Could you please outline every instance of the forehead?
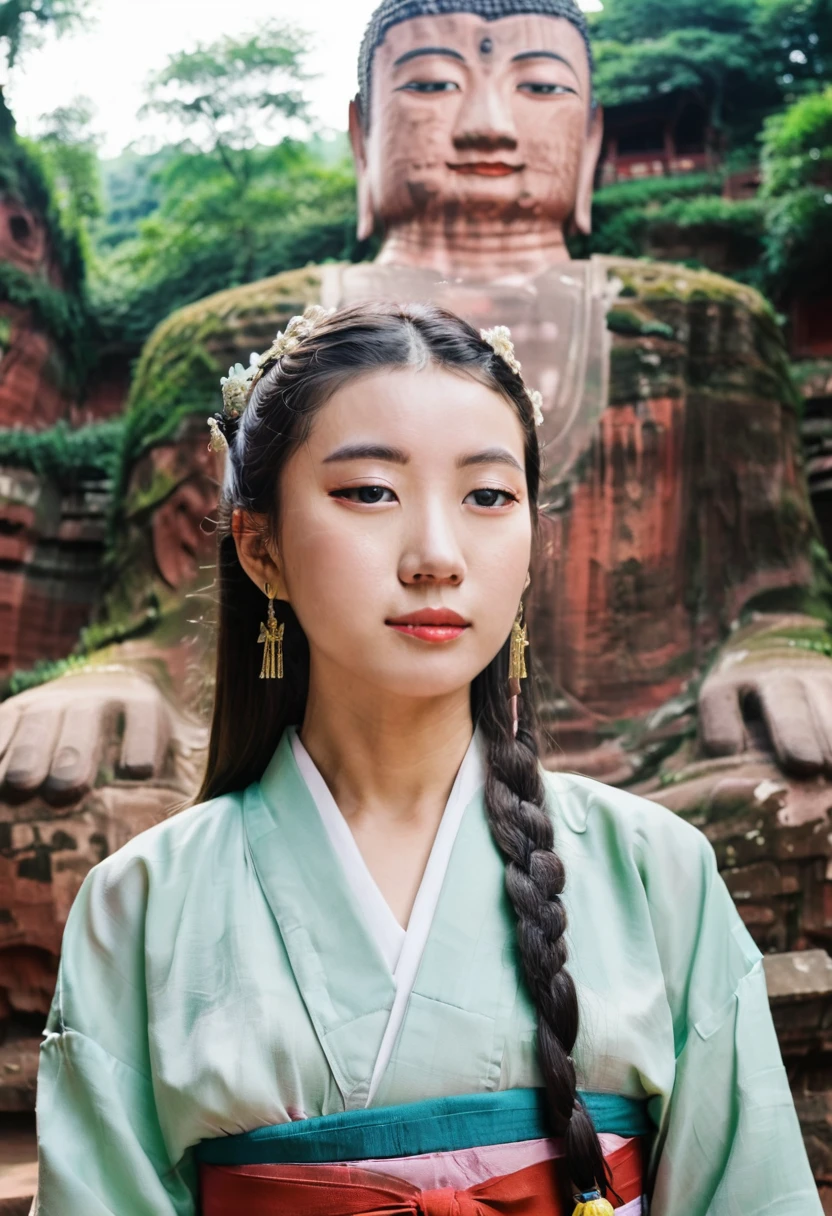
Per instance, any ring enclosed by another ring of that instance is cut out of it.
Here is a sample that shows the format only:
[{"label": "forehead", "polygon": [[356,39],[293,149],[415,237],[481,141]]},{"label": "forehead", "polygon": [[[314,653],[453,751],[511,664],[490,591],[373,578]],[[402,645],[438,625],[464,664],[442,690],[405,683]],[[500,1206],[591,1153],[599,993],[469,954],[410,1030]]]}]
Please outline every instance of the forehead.
[{"label": "forehead", "polygon": [[[570,21],[563,18],[540,14],[517,14],[489,22],[469,12],[415,17],[399,23],[388,30],[382,43],[376,48],[372,66],[373,74],[392,71],[398,59],[409,52],[424,47],[440,47],[456,51],[471,65],[508,59],[517,54],[539,50],[550,51],[566,57],[583,80],[589,80],[589,65],[585,44],[581,34]],[[493,45],[490,53],[484,57],[480,48],[485,38]]]},{"label": "forehead", "polygon": [[375,370],[349,380],[336,391],[316,414],[309,434],[308,443],[316,452],[337,441],[378,439],[439,459],[454,455],[457,447],[502,442],[522,455],[524,448],[523,427],[514,405],[498,391],[474,376],[429,363],[422,368],[407,367]]}]

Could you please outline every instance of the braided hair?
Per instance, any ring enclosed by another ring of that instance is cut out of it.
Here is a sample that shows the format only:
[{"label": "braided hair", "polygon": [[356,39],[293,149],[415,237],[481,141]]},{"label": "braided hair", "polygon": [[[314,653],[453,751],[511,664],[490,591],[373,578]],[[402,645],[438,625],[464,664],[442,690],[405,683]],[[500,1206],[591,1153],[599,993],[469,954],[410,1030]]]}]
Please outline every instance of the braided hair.
[{"label": "braided hair", "polygon": [[[316,318],[314,326],[298,323],[289,342],[284,334],[261,369],[247,406],[218,416],[228,448],[220,511],[219,572],[219,614],[215,700],[207,766],[200,801],[244,787],[261,776],[285,727],[303,721],[309,680],[309,653],[305,635],[291,607],[281,600],[274,605],[285,631],[284,680],[260,682],[255,650],[242,640],[256,635],[261,615],[261,594],[242,569],[230,529],[231,515],[237,507],[265,517],[276,536],[280,496],[275,493],[284,464],[308,433],[314,414],[337,389],[356,376],[381,369],[435,365],[470,375],[504,396],[515,410],[524,430],[525,468],[530,507],[535,519],[540,473],[540,458],[532,401],[519,374],[469,324],[436,306],[383,304],[359,305]],[[537,1049],[547,1097],[552,1134],[564,1137],[568,1175],[579,1191],[606,1190],[604,1161],[596,1131],[576,1091],[576,1075],[571,1053],[578,1033],[579,1011],[575,985],[566,967],[564,866],[555,849],[554,834],[536,749],[533,708],[524,696],[515,733],[508,689],[510,639],[471,684],[471,715],[487,742],[485,802],[491,833],[506,863],[506,888],[516,917],[519,963],[538,1016]]]}]

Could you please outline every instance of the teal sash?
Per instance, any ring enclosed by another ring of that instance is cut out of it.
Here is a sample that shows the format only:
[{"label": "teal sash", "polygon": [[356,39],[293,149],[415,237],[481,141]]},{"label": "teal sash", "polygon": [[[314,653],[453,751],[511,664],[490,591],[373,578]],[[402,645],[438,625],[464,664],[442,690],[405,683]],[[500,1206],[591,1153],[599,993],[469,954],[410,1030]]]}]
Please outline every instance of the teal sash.
[{"label": "teal sash", "polygon": [[[204,1140],[196,1146],[197,1161],[210,1165],[321,1164],[346,1161],[404,1157],[545,1138],[549,1136],[544,1090],[529,1088],[441,1098],[395,1106],[355,1110],[258,1128],[246,1133]],[[612,1133],[627,1137],[645,1135],[654,1130],[643,1101],[614,1094],[582,1092],[582,1098],[598,1132]]]}]

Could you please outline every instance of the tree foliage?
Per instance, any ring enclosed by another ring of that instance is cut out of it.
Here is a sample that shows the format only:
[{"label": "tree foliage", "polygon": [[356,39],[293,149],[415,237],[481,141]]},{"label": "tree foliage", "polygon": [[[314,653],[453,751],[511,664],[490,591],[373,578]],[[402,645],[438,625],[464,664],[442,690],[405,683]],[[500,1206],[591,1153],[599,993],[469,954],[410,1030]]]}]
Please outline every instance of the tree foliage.
[{"label": "tree foliage", "polygon": [[757,27],[766,44],[770,61],[787,102],[804,93],[817,89],[818,85],[832,77],[832,0],[757,0]]},{"label": "tree foliage", "polygon": [[[724,169],[697,184],[696,175],[620,184],[602,189],[596,195],[593,235],[579,244],[580,251],[675,256],[685,249],[689,263],[712,265],[764,290],[778,302],[785,302],[798,279],[832,276],[832,0],[673,0],[604,0],[603,10],[590,16],[597,66],[596,91],[603,105],[649,102],[661,113],[662,100],[675,93],[694,95],[707,110],[713,150],[724,157]],[[763,188],[755,201],[722,198],[722,178],[733,168],[743,169],[762,157]]]},{"label": "tree foliage", "polygon": [[97,309],[105,327],[130,345],[140,344],[154,326],[175,308],[222,289],[271,275],[311,260],[349,259],[356,254],[354,184],[351,165],[345,157],[329,164],[322,146],[286,140],[277,145],[250,150],[244,186],[227,172],[223,160],[212,153],[182,152],[171,157],[155,175],[162,203],[137,223],[136,235],[100,252],[93,283]]},{"label": "tree foliage", "polygon": [[655,99],[679,89],[693,92],[708,109],[712,128],[717,131],[732,130],[742,138],[754,137],[766,113],[828,77],[832,63],[832,0],[708,0],[707,4],[690,0],[676,0],[671,4],[657,0],[605,0],[603,11],[591,16],[597,65],[596,88],[604,105]]},{"label": "tree foliage", "polygon": [[[135,346],[173,309],[219,290],[313,261],[350,258],[356,253],[354,179],[346,142],[292,138],[286,127],[302,132],[308,126],[303,92],[306,38],[291,27],[272,22],[251,37],[231,38],[175,56],[151,82],[148,112],[160,113],[177,125],[183,137],[177,145],[161,151],[148,166],[135,157],[123,163],[121,220],[111,218],[99,237],[99,255],[94,284],[99,315],[111,335]],[[263,142],[268,130],[283,137],[274,142]]]},{"label": "tree foliage", "polygon": [[812,288],[832,275],[832,85],[820,93],[807,95],[781,113],[771,116],[765,126],[762,155],[763,183],[761,196],[767,202],[765,267],[769,279],[785,292],[799,279]]},{"label": "tree foliage", "polygon": [[821,92],[808,95],[785,110],[770,117],[765,124],[762,150],[763,194],[767,197],[778,197],[805,186],[832,188],[832,84]]},{"label": "tree foliage", "polygon": [[0,45],[8,68],[13,67],[22,53],[38,42],[39,35],[50,27],[61,33],[73,27],[86,15],[90,0],[1,0],[0,5]]},{"label": "tree foliage", "polygon": [[180,129],[193,147],[216,155],[232,178],[244,183],[249,167],[249,156],[267,132],[288,119],[306,120],[308,108],[300,86],[306,78],[303,65],[308,38],[293,27],[274,21],[263,26],[257,33],[240,38],[226,37],[214,43],[171,56],[166,66],[151,78],[145,112],[160,115]]},{"label": "tree foliage", "polygon": [[0,463],[5,466],[25,468],[55,479],[62,488],[74,488],[80,479],[93,477],[112,479],[117,471],[124,423],[122,418],[114,418],[77,428],[70,427],[63,419],[47,430],[31,431],[22,428],[0,429]]},{"label": "tree foliage", "polygon": [[64,232],[77,238],[86,247],[89,220],[96,218],[102,214],[101,178],[96,140],[91,131],[93,109],[88,99],[80,97],[42,117],[40,133],[35,140],[24,141],[30,152],[40,163],[49,186],[52,203],[59,215]]}]

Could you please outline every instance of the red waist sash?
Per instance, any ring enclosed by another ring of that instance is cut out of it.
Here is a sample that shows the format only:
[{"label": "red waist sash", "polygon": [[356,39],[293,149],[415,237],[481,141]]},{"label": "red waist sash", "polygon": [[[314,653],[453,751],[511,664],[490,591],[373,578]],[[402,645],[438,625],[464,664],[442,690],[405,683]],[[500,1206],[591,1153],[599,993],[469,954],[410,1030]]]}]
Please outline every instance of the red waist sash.
[{"label": "red waist sash", "polygon": [[[559,1216],[570,1216],[574,1203],[565,1204],[563,1196],[569,1189],[563,1177],[563,1161],[557,1157],[458,1191],[451,1188],[423,1191],[402,1180],[352,1165],[250,1166],[227,1167],[201,1164],[200,1171],[203,1216],[351,1216]],[[607,1194],[614,1208],[634,1201],[644,1192],[641,1141],[633,1138],[606,1158],[616,1196]]]}]

